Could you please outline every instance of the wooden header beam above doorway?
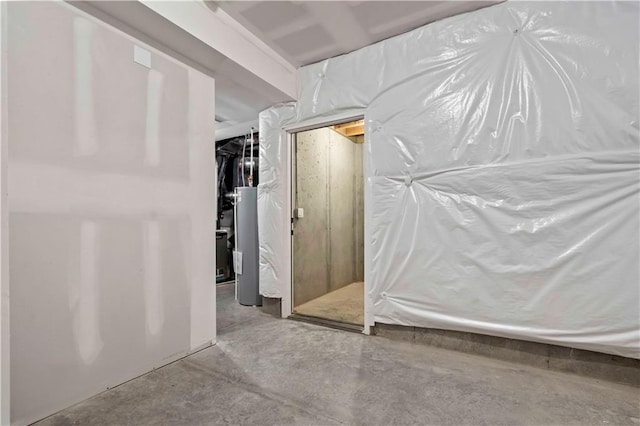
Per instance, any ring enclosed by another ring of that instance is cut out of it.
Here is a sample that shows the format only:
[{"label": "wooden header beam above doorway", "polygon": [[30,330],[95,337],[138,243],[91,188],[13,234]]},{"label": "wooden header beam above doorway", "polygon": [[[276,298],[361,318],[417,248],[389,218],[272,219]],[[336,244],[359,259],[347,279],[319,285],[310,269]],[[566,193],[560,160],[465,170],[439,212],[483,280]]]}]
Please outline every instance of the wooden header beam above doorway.
[{"label": "wooden header beam above doorway", "polygon": [[364,120],[358,120],[352,122],[340,124],[335,125],[330,127],[336,131],[347,137],[352,137],[364,135]]}]

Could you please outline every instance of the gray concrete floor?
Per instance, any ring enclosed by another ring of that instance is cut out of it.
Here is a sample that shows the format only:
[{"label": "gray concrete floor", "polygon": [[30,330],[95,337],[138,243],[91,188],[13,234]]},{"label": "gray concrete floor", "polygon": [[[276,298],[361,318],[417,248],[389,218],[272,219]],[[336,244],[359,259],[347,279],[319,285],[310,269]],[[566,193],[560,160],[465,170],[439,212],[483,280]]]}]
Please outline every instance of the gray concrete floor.
[{"label": "gray concrete floor", "polygon": [[350,333],[299,322],[273,318],[254,308],[239,306],[233,300],[233,286],[223,286],[218,289],[218,344],[212,347],[80,403],[39,423],[45,425],[202,425],[210,424],[299,425],[363,424],[370,425],[413,424],[534,425],[604,424],[613,425],[640,425],[640,390],[636,388],[419,345]]}]

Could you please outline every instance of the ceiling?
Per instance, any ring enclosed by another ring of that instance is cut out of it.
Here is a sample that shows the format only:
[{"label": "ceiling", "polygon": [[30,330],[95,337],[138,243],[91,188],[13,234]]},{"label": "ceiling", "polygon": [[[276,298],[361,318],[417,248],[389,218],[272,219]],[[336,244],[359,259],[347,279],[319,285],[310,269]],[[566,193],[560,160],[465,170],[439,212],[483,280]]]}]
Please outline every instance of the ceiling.
[{"label": "ceiling", "polygon": [[230,127],[236,124],[256,120],[259,112],[277,103],[289,100],[280,92],[249,71],[162,18],[138,1],[114,1],[108,0],[84,1],[67,1],[72,5],[86,12],[161,51],[215,78],[216,82],[216,117],[217,128]]},{"label": "ceiling", "polygon": [[[218,7],[258,40],[256,45],[263,43],[290,64],[292,69],[352,51],[442,18],[484,7],[502,1],[314,1],[217,1],[205,0],[205,4],[215,12]],[[277,103],[291,99],[252,72],[214,50],[179,27],[172,24],[153,12],[139,1],[112,1],[108,0],[80,1],[66,1],[150,45],[216,78],[216,111],[217,135],[236,136],[245,133],[249,126],[255,126],[259,112]]]},{"label": "ceiling", "polygon": [[303,66],[356,50],[365,46],[408,31],[430,22],[477,9],[503,1],[323,1],[266,1],[228,1],[208,2],[221,8],[296,67]]}]

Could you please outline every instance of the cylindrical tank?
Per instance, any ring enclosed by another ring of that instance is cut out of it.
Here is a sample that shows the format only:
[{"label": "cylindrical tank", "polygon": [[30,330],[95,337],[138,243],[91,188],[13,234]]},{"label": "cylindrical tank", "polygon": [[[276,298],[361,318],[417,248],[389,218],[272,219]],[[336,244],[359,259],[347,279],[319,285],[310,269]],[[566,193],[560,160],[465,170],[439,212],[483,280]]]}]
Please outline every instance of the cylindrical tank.
[{"label": "cylindrical tank", "polygon": [[259,258],[258,235],[257,212],[257,187],[238,187],[236,190],[238,195],[236,201],[236,249],[237,297],[240,304],[251,306],[262,306],[262,297],[259,293]]}]

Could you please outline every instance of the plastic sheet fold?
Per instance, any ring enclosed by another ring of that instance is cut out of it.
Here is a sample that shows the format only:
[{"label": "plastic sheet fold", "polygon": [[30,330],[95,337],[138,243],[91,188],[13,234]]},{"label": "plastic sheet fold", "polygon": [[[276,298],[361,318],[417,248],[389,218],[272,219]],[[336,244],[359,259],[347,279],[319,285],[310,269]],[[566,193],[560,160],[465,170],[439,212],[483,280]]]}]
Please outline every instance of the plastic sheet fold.
[{"label": "plastic sheet fold", "polygon": [[349,54],[302,68],[300,96],[296,105],[271,109],[261,114],[260,133],[267,143],[261,150],[261,166],[277,190],[264,195],[259,214],[268,228],[261,230],[261,288],[271,296],[280,297],[289,288],[281,273],[291,254],[278,251],[280,242],[289,235],[284,166],[288,160],[282,123],[334,116],[342,110],[365,109],[366,135],[365,155],[367,263],[367,295],[375,322],[466,331],[557,344],[640,359],[639,193],[639,4],[627,2],[508,2],[434,23]]},{"label": "plastic sheet fold", "polygon": [[259,260],[259,278],[260,294],[267,297],[282,297],[282,291],[287,279],[286,271],[288,267],[285,256],[290,256],[287,241],[290,237],[290,214],[287,210],[287,164],[288,160],[287,145],[287,135],[281,126],[295,119],[295,103],[287,103],[273,107],[259,114],[259,133],[260,137],[259,152],[260,163],[259,168],[258,200]]}]

